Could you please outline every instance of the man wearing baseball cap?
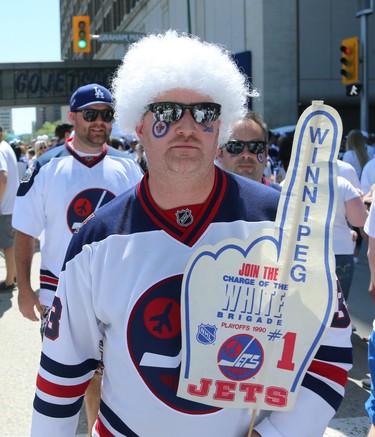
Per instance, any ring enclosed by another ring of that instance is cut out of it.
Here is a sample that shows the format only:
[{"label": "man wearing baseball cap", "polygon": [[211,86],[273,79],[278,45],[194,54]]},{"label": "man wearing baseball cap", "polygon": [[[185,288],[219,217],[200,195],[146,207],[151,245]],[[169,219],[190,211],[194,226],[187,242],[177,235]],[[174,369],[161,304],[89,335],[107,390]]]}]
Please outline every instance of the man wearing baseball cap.
[{"label": "man wearing baseball cap", "polygon": [[[114,112],[111,93],[102,85],[94,83],[79,87],[71,96],[68,117],[69,121],[74,127],[74,138],[69,138],[64,145],[56,147],[42,155],[24,175],[18,190],[13,216],[13,226],[16,230],[15,253],[19,294],[18,299],[19,309],[23,316],[33,321],[38,321],[40,315],[42,336],[52,306],[60,272],[71,236],[92,213],[115,197],[137,184],[142,177],[142,171],[136,163],[124,157],[123,153],[106,145],[111,131]],[[89,430],[97,414],[100,390],[100,376],[96,376],[86,392],[86,408],[88,416]],[[30,272],[34,249],[34,239],[43,234],[41,245],[40,287],[38,294],[31,288]]]},{"label": "man wearing baseball cap", "polygon": [[73,113],[79,110],[95,104],[104,104],[109,106],[112,108],[113,104],[112,100],[112,96],[108,89],[101,85],[94,83],[80,87],[76,90],[71,97],[70,102],[70,109]]}]

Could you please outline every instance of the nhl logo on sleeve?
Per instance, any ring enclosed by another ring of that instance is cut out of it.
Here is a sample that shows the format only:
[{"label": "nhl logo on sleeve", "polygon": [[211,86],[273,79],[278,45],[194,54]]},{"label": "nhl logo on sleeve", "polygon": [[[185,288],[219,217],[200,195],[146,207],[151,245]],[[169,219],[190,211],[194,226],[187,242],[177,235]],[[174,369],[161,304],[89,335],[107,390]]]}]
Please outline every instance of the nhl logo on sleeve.
[{"label": "nhl logo on sleeve", "polygon": [[26,183],[30,181],[35,169],[34,167],[31,167],[27,168],[20,181],[20,183]]}]

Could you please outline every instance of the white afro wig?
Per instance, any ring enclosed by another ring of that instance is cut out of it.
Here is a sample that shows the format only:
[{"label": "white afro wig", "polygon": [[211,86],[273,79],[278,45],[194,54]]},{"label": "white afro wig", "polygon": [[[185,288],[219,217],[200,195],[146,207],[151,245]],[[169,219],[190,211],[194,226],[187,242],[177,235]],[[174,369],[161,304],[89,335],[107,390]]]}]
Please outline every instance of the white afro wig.
[{"label": "white afro wig", "polygon": [[220,119],[221,123],[219,139],[219,144],[227,143],[233,123],[242,118],[246,113],[249,94],[249,88],[246,78],[239,70],[227,51],[217,45],[201,41],[198,37],[181,34],[169,29],[166,33],[147,36],[131,46],[112,81],[112,91],[115,102],[116,118],[121,133],[134,132],[136,126],[144,115],[146,105],[153,102],[156,96],[173,89],[189,89],[204,95],[210,96],[214,102],[218,103],[222,106]]}]

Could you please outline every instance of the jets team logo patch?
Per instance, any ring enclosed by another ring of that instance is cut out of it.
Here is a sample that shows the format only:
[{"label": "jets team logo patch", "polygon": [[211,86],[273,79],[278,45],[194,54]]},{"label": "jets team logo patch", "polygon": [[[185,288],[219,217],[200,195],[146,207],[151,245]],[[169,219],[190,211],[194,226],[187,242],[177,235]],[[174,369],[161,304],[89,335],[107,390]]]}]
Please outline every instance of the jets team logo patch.
[{"label": "jets team logo patch", "polygon": [[78,193],[73,199],[70,204],[67,211],[67,224],[72,233],[76,231],[90,215],[96,212],[101,207],[116,197],[112,192],[99,188],[91,188]]},{"label": "jets team logo patch", "polygon": [[218,364],[221,371],[227,378],[234,380],[244,380],[254,376],[262,367],[264,355],[263,349],[259,341],[255,338],[249,335],[244,334],[240,334],[232,337],[225,341],[218,353]]},{"label": "jets team logo patch", "polygon": [[180,333],[180,324],[173,321],[180,320],[180,304],[173,299],[164,297],[160,297],[149,302],[145,309],[144,315],[145,325],[149,332],[154,336],[163,339],[173,338]]}]

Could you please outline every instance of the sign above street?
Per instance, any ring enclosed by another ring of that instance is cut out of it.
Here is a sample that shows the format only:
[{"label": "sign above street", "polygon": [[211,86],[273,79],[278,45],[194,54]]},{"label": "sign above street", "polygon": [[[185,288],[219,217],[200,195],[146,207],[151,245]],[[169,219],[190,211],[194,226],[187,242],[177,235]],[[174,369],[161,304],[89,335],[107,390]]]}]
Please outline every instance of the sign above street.
[{"label": "sign above street", "polygon": [[359,96],[360,93],[362,89],[362,84],[357,83],[357,84],[346,85],[346,95],[349,96]]},{"label": "sign above street", "polygon": [[110,87],[110,80],[120,63],[120,60],[88,60],[86,61],[70,61],[47,63],[19,63],[15,64],[11,63],[0,64],[0,107],[9,107],[43,105],[51,105],[68,104],[71,94],[80,86],[90,83],[98,83],[107,87]]},{"label": "sign above street", "polygon": [[137,41],[147,34],[144,33],[136,32],[114,32],[110,33],[102,33],[98,35],[91,35],[91,38],[96,40],[102,43],[112,43],[127,44],[132,43]]}]

